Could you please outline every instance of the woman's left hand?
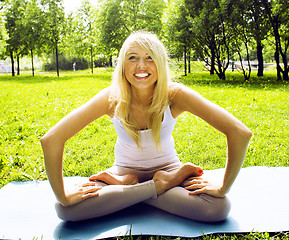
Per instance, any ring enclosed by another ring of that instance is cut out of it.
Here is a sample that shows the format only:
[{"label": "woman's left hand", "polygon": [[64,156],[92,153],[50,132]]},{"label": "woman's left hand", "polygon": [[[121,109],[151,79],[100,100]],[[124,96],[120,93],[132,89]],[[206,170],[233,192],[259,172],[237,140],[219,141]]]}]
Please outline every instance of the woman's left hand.
[{"label": "woman's left hand", "polygon": [[192,178],[188,178],[183,185],[186,190],[189,190],[189,195],[206,194],[216,197],[224,197],[225,195],[226,194],[222,193],[221,188],[212,184],[207,180],[202,177],[190,177]]}]

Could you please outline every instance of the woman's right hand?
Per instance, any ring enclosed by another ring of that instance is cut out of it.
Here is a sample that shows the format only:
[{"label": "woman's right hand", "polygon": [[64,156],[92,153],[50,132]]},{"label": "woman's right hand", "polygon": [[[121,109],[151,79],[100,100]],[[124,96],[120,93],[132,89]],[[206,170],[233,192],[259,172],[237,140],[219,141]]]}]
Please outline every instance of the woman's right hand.
[{"label": "woman's right hand", "polygon": [[96,183],[92,182],[88,182],[84,183],[79,183],[74,185],[70,187],[66,190],[66,195],[64,199],[59,202],[64,206],[68,206],[76,204],[81,202],[89,198],[96,197],[100,194],[99,193],[98,191],[103,187],[99,186],[96,186]]}]

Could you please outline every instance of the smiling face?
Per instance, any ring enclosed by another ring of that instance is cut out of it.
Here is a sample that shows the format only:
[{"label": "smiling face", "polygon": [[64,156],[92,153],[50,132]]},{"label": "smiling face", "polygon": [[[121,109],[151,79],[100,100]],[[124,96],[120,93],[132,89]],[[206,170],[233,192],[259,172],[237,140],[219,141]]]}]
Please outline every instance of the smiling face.
[{"label": "smiling face", "polygon": [[126,80],[130,83],[132,88],[141,90],[148,89],[154,89],[155,84],[158,78],[158,73],[156,65],[152,58],[140,45],[136,43],[132,43],[128,49],[125,56],[124,67],[124,73]]}]

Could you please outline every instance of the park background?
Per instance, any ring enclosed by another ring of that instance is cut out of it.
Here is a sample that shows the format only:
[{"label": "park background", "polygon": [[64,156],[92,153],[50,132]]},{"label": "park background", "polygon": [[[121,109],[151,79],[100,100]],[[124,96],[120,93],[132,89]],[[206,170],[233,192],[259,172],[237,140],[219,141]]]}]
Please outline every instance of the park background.
[{"label": "park background", "polygon": [[[211,0],[205,1],[193,0],[138,0],[116,1],[100,0],[96,3],[82,1],[78,8],[68,12],[64,9],[62,0],[25,0],[1,0],[0,5],[0,73],[0,158],[0,188],[12,181],[43,180],[47,179],[39,140],[51,127],[69,112],[80,106],[102,89],[109,86],[119,50],[125,38],[133,31],[143,29],[155,32],[164,43],[169,53],[169,60],[174,80],[189,86],[205,97],[223,107],[247,125],[252,130],[253,135],[243,167],[255,166],[284,167],[289,166],[289,113],[288,55],[289,37],[289,3],[284,0]],[[113,150],[116,136],[109,117],[104,117],[91,124],[67,142],[64,157],[64,176],[89,176],[110,166],[114,161]],[[178,155],[183,162],[189,161],[199,165],[206,169],[224,168],[226,159],[226,140],[224,136],[199,119],[188,114],[182,114],[178,119],[174,134]],[[288,239],[288,234],[271,237],[267,233],[252,234],[241,237],[255,239],[279,238]],[[232,238],[241,236],[233,235],[223,238]],[[75,61],[77,71],[72,70]]]}]

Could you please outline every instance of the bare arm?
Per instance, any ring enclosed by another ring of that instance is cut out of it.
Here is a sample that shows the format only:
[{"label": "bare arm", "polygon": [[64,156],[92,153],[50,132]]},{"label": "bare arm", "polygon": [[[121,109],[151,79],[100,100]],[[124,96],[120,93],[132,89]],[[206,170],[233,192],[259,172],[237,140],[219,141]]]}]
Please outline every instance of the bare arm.
[{"label": "bare arm", "polygon": [[228,148],[227,159],[223,184],[217,189],[207,186],[206,184],[202,185],[200,189],[191,188],[191,190],[196,190],[190,193],[192,194],[207,193],[216,196],[221,197],[225,195],[229,190],[237,176],[242,166],[250,139],[252,135],[251,131],[242,123],[232,115],[222,108],[204,98],[190,88],[180,85],[172,102],[172,113],[176,116],[185,111],[187,111],[201,118],[221,132],[226,135]]},{"label": "bare arm", "polygon": [[41,142],[44,154],[46,172],[52,188],[58,200],[64,205],[71,205],[93,196],[97,196],[97,190],[100,188],[94,187],[94,183],[88,183],[77,192],[69,193],[64,189],[63,176],[62,177],[63,161],[63,155],[65,142],[90,123],[96,119],[106,114],[109,114],[109,103],[108,99],[109,95],[109,88],[107,88],[98,93],[95,97],[77,109],[70,113],[62,119],[54,126],[41,138]]}]

